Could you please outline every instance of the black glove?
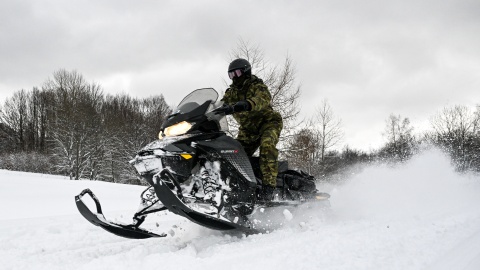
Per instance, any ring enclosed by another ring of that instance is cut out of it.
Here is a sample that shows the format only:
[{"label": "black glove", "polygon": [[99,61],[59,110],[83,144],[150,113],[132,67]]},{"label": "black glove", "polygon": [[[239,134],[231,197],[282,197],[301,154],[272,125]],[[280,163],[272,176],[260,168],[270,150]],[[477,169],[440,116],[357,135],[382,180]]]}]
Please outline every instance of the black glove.
[{"label": "black glove", "polygon": [[251,106],[249,102],[245,100],[241,101],[239,101],[235,104],[233,105],[234,111],[234,112],[238,112],[249,111],[251,110]]},{"label": "black glove", "polygon": [[226,115],[232,114],[234,111],[234,110],[233,106],[226,104],[222,105],[224,106],[218,108],[212,111],[216,114],[222,114],[222,113]]},{"label": "black glove", "polygon": [[223,106],[216,109],[213,112],[216,114],[224,113],[225,115],[229,115],[234,113],[235,112],[240,112],[247,111],[251,110],[251,106],[249,102],[247,101],[239,101],[232,106],[232,105],[224,104]]}]

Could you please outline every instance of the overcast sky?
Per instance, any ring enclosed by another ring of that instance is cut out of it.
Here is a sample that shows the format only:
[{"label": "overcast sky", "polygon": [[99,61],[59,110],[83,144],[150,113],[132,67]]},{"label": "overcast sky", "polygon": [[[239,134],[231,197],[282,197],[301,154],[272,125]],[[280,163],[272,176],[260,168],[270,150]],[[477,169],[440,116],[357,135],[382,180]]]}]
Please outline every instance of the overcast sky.
[{"label": "overcast sky", "polygon": [[459,104],[473,107],[480,102],[480,0],[406,0],[388,1],[384,0],[344,1],[340,0],[292,1],[164,1],[160,0],[138,1],[114,0],[97,1],[27,0],[2,0],[0,6],[0,104],[15,91],[40,86],[58,69],[76,70],[89,81],[99,83],[106,93],[123,92],[138,97],[162,93],[169,104],[175,105],[187,93],[196,88],[213,87],[222,92],[228,79],[226,71],[230,59],[229,53],[241,39],[260,46],[269,62],[280,65],[288,54],[294,62],[302,92],[302,116],[307,117],[322,98],[327,99],[338,117],[342,119],[345,136],[343,144],[365,150],[375,149],[384,142],[382,135],[387,117],[392,113],[409,118],[417,130],[428,128],[430,118],[444,107]]}]

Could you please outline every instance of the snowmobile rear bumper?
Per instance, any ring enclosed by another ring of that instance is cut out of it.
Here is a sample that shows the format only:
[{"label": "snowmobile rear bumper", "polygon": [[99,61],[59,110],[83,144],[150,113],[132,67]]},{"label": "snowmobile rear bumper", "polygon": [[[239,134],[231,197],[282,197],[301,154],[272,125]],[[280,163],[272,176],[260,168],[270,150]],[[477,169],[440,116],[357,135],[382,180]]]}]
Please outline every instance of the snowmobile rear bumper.
[{"label": "snowmobile rear bumper", "polygon": [[[77,207],[82,216],[94,225],[102,228],[109,232],[122,237],[133,239],[142,239],[154,237],[165,237],[167,234],[156,234],[148,231],[144,229],[137,227],[141,224],[135,225],[128,225],[120,224],[108,221],[104,216],[102,212],[101,206],[99,201],[90,189],[84,189],[79,195],[75,196],[75,199]],[[82,198],[86,193],[92,198],[95,203],[96,207],[96,214],[92,213],[92,211],[86,206],[82,200]]]}]

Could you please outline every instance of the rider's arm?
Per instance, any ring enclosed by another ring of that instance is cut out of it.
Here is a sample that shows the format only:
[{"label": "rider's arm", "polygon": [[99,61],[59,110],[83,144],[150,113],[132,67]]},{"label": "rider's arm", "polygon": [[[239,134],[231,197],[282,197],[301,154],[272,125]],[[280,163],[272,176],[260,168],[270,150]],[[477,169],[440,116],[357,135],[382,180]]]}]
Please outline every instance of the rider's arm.
[{"label": "rider's arm", "polygon": [[232,102],[230,101],[231,95],[230,88],[228,88],[225,92],[225,93],[221,100],[222,101],[227,104]]},{"label": "rider's arm", "polygon": [[252,86],[251,91],[253,91],[253,93],[252,97],[247,99],[251,106],[251,110],[255,111],[259,111],[265,109],[269,107],[271,103],[271,96],[267,86],[263,84],[256,84]]}]

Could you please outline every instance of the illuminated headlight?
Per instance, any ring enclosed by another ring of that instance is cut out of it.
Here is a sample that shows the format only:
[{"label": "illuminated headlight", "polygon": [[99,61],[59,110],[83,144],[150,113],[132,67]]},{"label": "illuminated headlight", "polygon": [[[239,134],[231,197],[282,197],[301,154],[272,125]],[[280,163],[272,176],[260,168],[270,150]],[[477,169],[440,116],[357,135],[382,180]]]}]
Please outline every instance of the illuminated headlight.
[{"label": "illuminated headlight", "polygon": [[164,132],[163,132],[165,136],[176,136],[184,134],[190,130],[192,126],[192,124],[188,122],[184,121],[165,128]]}]

